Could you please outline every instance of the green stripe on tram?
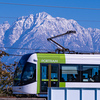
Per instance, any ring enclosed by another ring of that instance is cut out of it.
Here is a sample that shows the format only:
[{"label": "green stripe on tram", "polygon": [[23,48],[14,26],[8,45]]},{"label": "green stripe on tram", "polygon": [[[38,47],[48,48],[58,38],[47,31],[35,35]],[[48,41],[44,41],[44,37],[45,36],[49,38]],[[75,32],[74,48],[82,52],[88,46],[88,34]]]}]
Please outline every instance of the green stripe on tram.
[{"label": "green stripe on tram", "polygon": [[49,81],[49,79],[42,79],[42,81]]},{"label": "green stripe on tram", "polygon": [[66,83],[64,82],[59,82],[59,87],[66,87]]},{"label": "green stripe on tram", "polygon": [[[37,65],[37,74],[38,72],[37,77],[37,93],[40,93],[40,63],[55,63],[59,64],[59,63],[61,64],[65,64],[65,54],[54,54],[46,53],[48,54],[42,53],[37,53],[37,60],[38,58]],[[56,80],[55,79],[55,81],[56,81]]]},{"label": "green stripe on tram", "polygon": [[[49,79],[42,79],[42,81],[49,81]],[[58,79],[51,79],[51,81],[58,81]]]},{"label": "green stripe on tram", "polygon": [[53,81],[57,82],[59,80],[57,79],[51,79],[51,81]]}]

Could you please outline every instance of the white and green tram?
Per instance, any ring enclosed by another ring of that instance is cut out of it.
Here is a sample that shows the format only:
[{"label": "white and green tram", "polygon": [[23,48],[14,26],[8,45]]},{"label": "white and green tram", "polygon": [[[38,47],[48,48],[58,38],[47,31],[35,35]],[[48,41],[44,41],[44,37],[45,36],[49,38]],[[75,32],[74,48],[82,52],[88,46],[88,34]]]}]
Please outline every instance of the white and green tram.
[{"label": "white and green tram", "polygon": [[17,67],[15,71],[14,77],[13,94],[29,94],[36,95],[47,94],[48,87],[60,87],[79,88],[100,88],[100,54],[60,54],[42,53],[35,53],[33,54],[29,54],[23,55],[19,62]]}]

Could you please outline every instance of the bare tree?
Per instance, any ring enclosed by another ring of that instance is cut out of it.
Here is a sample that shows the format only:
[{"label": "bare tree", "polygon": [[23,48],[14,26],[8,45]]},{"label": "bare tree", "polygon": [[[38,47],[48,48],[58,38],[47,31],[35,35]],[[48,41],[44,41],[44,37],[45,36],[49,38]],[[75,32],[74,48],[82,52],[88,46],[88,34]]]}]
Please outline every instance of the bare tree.
[{"label": "bare tree", "polygon": [[12,95],[12,88],[13,82],[14,70],[17,63],[18,62],[14,62],[14,64],[11,64],[7,65],[3,62],[1,60],[4,56],[9,56],[9,54],[1,50],[0,49],[0,95]]}]

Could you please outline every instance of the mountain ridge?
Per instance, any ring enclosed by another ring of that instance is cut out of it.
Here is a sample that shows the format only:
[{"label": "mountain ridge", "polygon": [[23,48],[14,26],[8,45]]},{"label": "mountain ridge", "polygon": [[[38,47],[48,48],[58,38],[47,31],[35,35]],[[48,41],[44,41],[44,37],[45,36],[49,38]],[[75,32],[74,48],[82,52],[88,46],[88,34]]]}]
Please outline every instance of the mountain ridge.
[{"label": "mountain ridge", "polygon": [[0,33],[1,31],[0,38],[0,46],[4,47],[8,47],[17,48],[15,47],[22,48],[31,48],[35,49],[34,51],[30,50],[14,50],[9,50],[5,48],[5,51],[9,53],[18,54],[23,54],[33,52],[41,51],[44,49],[49,49],[46,51],[55,50],[56,48],[56,46],[52,44],[47,41],[47,38],[60,34],[64,33],[70,30],[75,30],[76,32],[76,34],[63,36],[55,39],[56,41],[66,48],[69,48],[70,50],[86,52],[100,52],[100,38],[99,40],[100,34],[100,29],[96,29],[88,28],[86,29],[78,24],[75,20],[72,19],[68,20],[64,18],[57,17],[55,18],[45,12],[41,12],[41,13],[34,14],[36,15],[31,14],[28,16],[24,16],[17,18],[17,20],[11,25],[7,22],[3,24],[0,24]]}]

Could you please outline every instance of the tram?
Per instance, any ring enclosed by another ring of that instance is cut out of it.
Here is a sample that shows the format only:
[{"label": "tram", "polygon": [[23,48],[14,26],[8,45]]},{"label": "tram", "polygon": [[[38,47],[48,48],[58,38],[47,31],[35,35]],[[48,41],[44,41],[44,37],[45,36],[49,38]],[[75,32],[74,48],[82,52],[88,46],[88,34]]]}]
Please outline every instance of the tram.
[{"label": "tram", "polygon": [[13,94],[30,94],[38,96],[43,94],[47,94],[48,88],[49,87],[61,87],[80,88],[92,88],[100,88],[100,54],[62,54],[44,53],[35,53],[31,54],[27,54],[23,55],[18,64],[15,71],[14,75]]}]

